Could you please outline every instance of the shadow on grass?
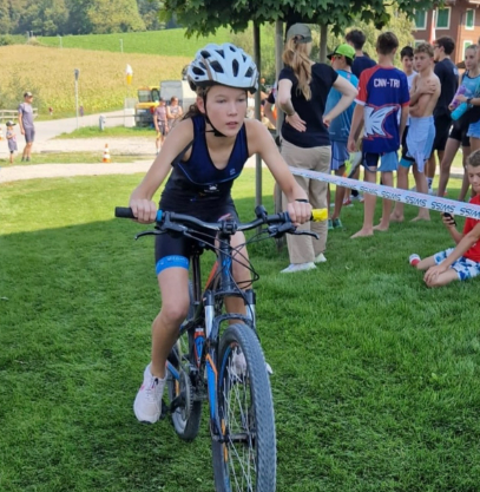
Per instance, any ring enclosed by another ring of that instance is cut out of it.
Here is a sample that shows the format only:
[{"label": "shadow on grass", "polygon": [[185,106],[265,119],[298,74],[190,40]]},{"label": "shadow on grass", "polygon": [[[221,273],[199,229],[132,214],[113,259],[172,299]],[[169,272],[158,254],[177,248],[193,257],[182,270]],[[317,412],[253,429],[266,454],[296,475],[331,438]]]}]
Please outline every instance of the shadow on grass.
[{"label": "shadow on grass", "polygon": [[[391,232],[355,242],[348,239],[361,221],[362,207],[358,205],[343,212],[344,231],[331,232],[326,262],[315,271],[283,277],[277,274],[288,262],[286,251],[278,255],[273,241],[252,245],[249,252],[262,278],[258,284],[258,324],[265,352],[276,373],[271,382],[275,398],[279,448],[279,491],[308,490],[473,491],[477,488],[480,392],[479,384],[480,340],[472,309],[478,302],[476,284],[458,284],[434,292],[423,287],[419,274],[405,263],[410,252],[432,253],[450,243],[438,223],[392,226]],[[104,491],[212,491],[213,485],[207,420],[203,424],[200,437],[193,443],[181,443],[166,420],[152,427],[137,424],[131,406],[149,356],[150,325],[160,305],[153,265],[153,239],[147,238],[134,244],[132,237],[144,227],[130,221],[104,220],[114,208],[111,199],[88,223],[14,233],[0,237],[1,265],[0,274],[0,423],[0,490],[9,492]],[[32,194],[46,225],[60,222],[47,216],[71,210],[73,199],[58,202],[47,209],[42,206],[42,194]],[[236,200],[242,220],[253,219],[253,198]],[[134,178],[125,178],[128,190]],[[83,188],[75,180],[78,194]],[[25,206],[18,195],[18,207]]]}]

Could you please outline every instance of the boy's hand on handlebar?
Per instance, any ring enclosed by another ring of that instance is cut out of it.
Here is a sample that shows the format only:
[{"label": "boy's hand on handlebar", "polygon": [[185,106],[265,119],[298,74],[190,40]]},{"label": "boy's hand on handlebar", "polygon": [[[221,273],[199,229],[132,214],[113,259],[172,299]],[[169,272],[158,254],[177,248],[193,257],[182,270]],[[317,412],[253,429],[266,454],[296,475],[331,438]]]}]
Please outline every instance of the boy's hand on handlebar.
[{"label": "boy's hand on handlebar", "polygon": [[296,201],[288,203],[287,210],[289,214],[291,221],[297,226],[306,222],[310,221],[312,211],[312,207],[309,203]]},{"label": "boy's hand on handlebar", "polygon": [[138,222],[147,224],[150,223],[155,222],[157,215],[157,205],[153,201],[146,199],[131,199],[129,206],[130,206],[135,217]]}]

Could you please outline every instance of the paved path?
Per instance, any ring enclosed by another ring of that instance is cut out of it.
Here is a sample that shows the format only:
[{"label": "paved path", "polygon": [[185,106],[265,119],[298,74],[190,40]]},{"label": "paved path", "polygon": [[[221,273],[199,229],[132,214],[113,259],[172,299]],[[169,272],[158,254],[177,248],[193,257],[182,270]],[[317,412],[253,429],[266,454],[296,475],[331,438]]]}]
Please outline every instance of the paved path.
[{"label": "paved path", "polygon": [[[48,164],[5,167],[0,169],[0,183],[12,181],[40,178],[67,177],[82,175],[130,174],[146,172],[155,156],[154,132],[152,130],[152,139],[140,137],[130,138],[117,138],[54,139],[61,134],[73,132],[77,127],[77,118],[68,118],[58,120],[40,121],[36,123],[36,139],[34,145],[33,160],[35,152],[99,152],[99,164]],[[132,163],[116,164],[102,164],[101,159],[104,148],[107,143],[111,154],[132,155]],[[124,124],[124,114],[122,110],[109,113],[104,113],[107,118],[107,126],[116,126]],[[78,118],[78,127],[93,126],[98,126],[100,114],[94,114]],[[452,177],[462,177],[463,169],[452,168]],[[255,167],[255,157],[251,157],[245,167]],[[23,137],[18,135],[19,149],[23,149]],[[1,146],[0,154],[7,155],[6,144]],[[146,160],[137,160],[140,156]]]}]

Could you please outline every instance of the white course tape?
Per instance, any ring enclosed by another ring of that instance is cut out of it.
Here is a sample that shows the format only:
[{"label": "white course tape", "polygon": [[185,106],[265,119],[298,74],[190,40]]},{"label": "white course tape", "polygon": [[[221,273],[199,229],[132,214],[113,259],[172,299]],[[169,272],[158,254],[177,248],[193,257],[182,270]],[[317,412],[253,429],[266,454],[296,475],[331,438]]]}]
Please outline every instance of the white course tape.
[{"label": "white course tape", "polygon": [[473,218],[480,221],[480,206],[472,204],[434,196],[391,187],[332,175],[319,172],[290,167],[292,174],[322,181],[344,187],[357,190],[364,193],[375,195],[378,197],[407,204],[430,209],[436,211],[449,213],[455,215]]}]

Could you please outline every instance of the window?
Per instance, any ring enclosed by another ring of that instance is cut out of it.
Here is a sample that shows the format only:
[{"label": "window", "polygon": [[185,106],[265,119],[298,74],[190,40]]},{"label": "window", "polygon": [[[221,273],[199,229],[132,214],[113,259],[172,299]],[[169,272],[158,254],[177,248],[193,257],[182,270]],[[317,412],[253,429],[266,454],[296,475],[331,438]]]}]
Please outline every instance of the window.
[{"label": "window", "polygon": [[466,49],[473,44],[473,42],[469,40],[464,40],[463,43],[463,48],[462,57],[463,55],[464,54]]},{"label": "window", "polygon": [[473,30],[475,26],[475,11],[472,9],[470,9],[466,11],[465,20],[465,28],[468,30]]},{"label": "window", "polygon": [[447,8],[437,9],[436,14],[436,29],[449,29],[450,25],[450,16],[451,8],[449,7],[445,7]]},{"label": "window", "polygon": [[427,16],[425,11],[415,11],[415,16],[414,20],[415,24],[417,30],[425,30],[426,28]]}]

